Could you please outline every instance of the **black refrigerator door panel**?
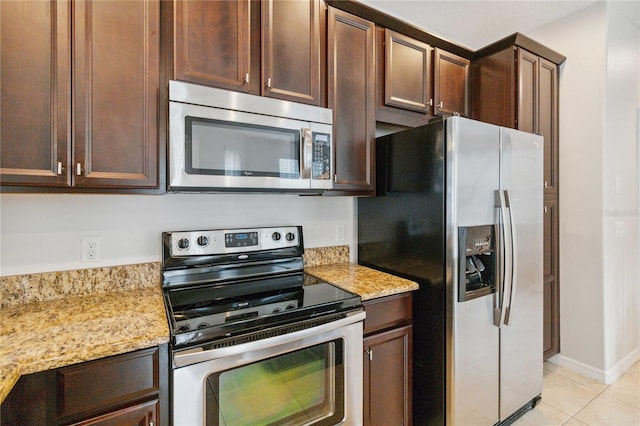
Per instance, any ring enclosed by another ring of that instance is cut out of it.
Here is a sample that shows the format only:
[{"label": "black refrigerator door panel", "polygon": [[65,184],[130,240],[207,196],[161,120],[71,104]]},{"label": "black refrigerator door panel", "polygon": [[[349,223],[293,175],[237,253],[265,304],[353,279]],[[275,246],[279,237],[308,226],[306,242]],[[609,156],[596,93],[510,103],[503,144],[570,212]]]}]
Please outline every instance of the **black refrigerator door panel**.
[{"label": "black refrigerator door panel", "polygon": [[360,264],[414,280],[419,283],[421,289],[414,293],[414,343],[413,364],[414,425],[444,424],[445,414],[445,248],[444,230],[445,196],[444,174],[445,158],[444,121],[438,121],[424,126],[376,139],[377,165],[377,197],[358,199],[358,260]]}]

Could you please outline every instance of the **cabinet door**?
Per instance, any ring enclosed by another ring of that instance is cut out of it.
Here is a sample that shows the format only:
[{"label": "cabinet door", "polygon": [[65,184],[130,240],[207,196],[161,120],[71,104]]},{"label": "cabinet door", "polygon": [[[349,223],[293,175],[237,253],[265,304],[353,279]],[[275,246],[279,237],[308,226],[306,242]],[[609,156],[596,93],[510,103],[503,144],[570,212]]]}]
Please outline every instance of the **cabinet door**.
[{"label": "cabinet door", "polygon": [[538,133],[538,113],[539,109],[538,96],[539,91],[538,86],[539,80],[538,76],[539,70],[539,57],[525,50],[518,48],[517,57],[518,98],[517,119],[517,129],[531,133]]},{"label": "cabinet door", "polygon": [[545,360],[560,352],[559,306],[558,251],[558,219],[557,201],[552,199],[546,199],[544,203],[543,236],[543,295],[544,299],[543,324],[543,355]]},{"label": "cabinet door", "polygon": [[372,335],[364,339],[364,425],[410,425],[412,420],[412,395],[411,391],[412,383],[412,361],[411,356],[412,326],[403,327]]},{"label": "cabinet door", "polygon": [[98,426],[121,425],[149,426],[158,424],[158,413],[159,401],[156,399],[151,401],[122,409],[97,417],[73,424],[76,426]]},{"label": "cabinet door", "polygon": [[375,138],[374,44],[374,23],[329,6],[328,13],[328,102],[333,111],[335,170],[334,189],[369,191],[374,190],[375,164],[374,144]]},{"label": "cabinet door", "polygon": [[250,88],[249,82],[254,78],[260,77],[251,75],[250,4],[249,0],[228,1],[190,1],[174,1],[175,24],[174,33],[175,64],[175,79],[233,90],[248,92]]},{"label": "cabinet door", "polygon": [[545,194],[551,194],[557,197],[558,161],[558,148],[557,144],[558,138],[558,104],[557,95],[558,91],[557,84],[557,66],[553,63],[542,58],[539,59],[539,93],[538,97],[539,101],[539,132],[544,136],[544,188]]},{"label": "cabinet door", "polygon": [[316,105],[320,105],[320,0],[293,1],[263,0],[261,12],[262,16],[262,94],[266,96]]},{"label": "cabinet door", "polygon": [[0,179],[2,184],[13,184],[47,186],[69,186],[71,182],[68,167],[70,152],[70,38],[70,4],[66,1],[1,1],[0,6],[0,103]]},{"label": "cabinet door", "polygon": [[432,102],[431,93],[431,49],[429,45],[385,28],[385,40],[384,47],[385,51],[384,62],[384,103],[388,105],[419,112],[429,113]]},{"label": "cabinet door", "polygon": [[434,52],[434,112],[438,115],[445,115],[458,114],[462,116],[469,116],[468,88],[469,82],[469,73],[470,61],[466,59],[437,48]]},{"label": "cabinet door", "polygon": [[74,187],[157,187],[159,92],[159,1],[138,2],[76,1],[74,5],[74,66],[73,70],[74,112]]}]

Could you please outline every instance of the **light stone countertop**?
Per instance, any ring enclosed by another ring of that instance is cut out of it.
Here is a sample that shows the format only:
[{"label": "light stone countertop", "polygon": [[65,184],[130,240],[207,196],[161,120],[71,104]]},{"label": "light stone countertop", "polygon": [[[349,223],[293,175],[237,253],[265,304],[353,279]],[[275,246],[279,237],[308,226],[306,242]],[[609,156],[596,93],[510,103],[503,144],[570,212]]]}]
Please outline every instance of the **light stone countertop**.
[{"label": "light stone countertop", "polygon": [[29,374],[159,345],[169,341],[169,331],[160,286],[89,295],[75,296],[59,299],[15,305],[0,309],[0,401],[4,400],[21,375]]},{"label": "light stone countertop", "polygon": [[350,263],[341,263],[305,268],[305,272],[316,277],[354,293],[359,295],[363,301],[396,294],[417,290],[419,288],[418,284],[412,281],[359,265]]},{"label": "light stone countertop", "polygon": [[[157,281],[159,265],[154,264],[116,267],[16,277],[0,277],[0,293],[5,304],[0,307],[0,403],[8,395],[20,376],[164,344],[169,341],[169,330],[160,286]],[[415,282],[351,263],[321,263],[348,259],[348,251],[340,247],[336,250],[318,249],[309,253],[315,257],[309,259],[305,272],[359,295],[363,301],[419,289]],[[86,282],[92,287],[80,288],[82,282]]]}]

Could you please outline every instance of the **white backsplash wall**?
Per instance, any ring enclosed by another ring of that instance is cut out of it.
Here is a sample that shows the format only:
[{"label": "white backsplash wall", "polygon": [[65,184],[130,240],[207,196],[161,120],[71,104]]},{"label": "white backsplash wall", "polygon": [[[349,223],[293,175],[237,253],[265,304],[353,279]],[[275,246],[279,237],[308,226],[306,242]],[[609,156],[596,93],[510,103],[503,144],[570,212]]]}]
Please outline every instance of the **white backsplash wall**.
[{"label": "white backsplash wall", "polygon": [[[348,244],[353,260],[355,252],[355,197],[328,197],[273,194],[176,194],[156,195],[32,194],[0,194],[0,275],[4,276],[161,261],[161,231],[259,226],[302,225],[305,247],[319,247]],[[81,257],[81,240],[83,236],[100,236],[101,256],[99,261],[82,262]],[[344,242],[336,239],[336,226],[344,226]]]}]

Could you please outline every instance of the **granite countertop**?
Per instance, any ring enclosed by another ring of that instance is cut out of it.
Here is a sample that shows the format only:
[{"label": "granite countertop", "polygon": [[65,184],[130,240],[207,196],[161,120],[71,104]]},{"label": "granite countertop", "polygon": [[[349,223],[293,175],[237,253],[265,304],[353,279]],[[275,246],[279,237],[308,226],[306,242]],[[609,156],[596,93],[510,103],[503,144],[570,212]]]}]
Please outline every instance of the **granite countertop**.
[{"label": "granite countertop", "polygon": [[0,401],[4,400],[21,375],[29,374],[159,345],[169,341],[169,331],[160,287],[156,286],[89,295],[73,296],[59,299],[4,306],[0,311]]},{"label": "granite countertop", "polygon": [[[142,264],[118,267],[0,278],[0,403],[8,395],[20,376],[164,344],[169,341],[169,330],[160,286],[157,282],[160,264]],[[359,295],[363,301],[418,289],[418,285],[411,281],[355,264],[347,263],[349,250],[339,246],[337,250],[318,249],[310,251],[305,272]]]},{"label": "granite countertop", "polygon": [[353,293],[360,295],[363,301],[415,290],[419,288],[418,284],[412,281],[359,265],[350,263],[339,263],[305,268],[305,272],[316,277],[333,284]]}]

